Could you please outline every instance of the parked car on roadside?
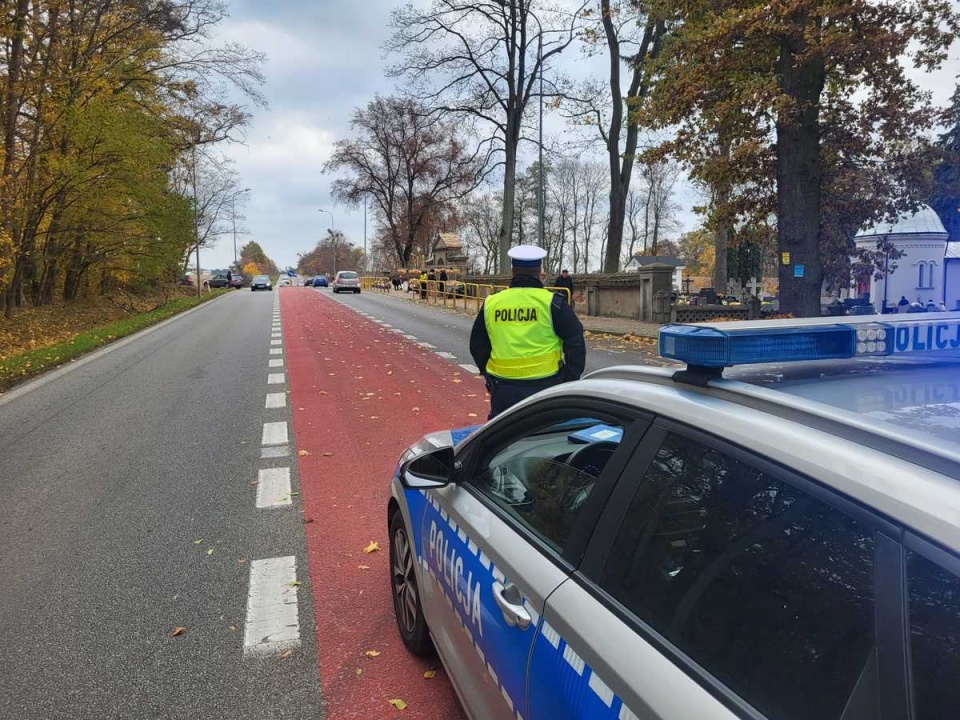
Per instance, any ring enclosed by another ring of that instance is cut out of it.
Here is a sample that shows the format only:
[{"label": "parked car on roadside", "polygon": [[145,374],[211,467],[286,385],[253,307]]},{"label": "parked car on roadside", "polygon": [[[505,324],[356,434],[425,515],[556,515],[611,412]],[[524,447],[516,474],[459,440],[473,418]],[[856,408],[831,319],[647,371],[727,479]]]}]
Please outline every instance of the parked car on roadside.
[{"label": "parked car on roadside", "polygon": [[230,287],[235,288],[242,288],[243,284],[243,276],[238,273],[230,273]]},{"label": "parked car on roadside", "polygon": [[224,288],[232,286],[232,277],[228,274],[215,274],[205,283],[208,287],[216,289],[217,288]]},{"label": "parked car on roadside", "polygon": [[262,290],[260,289],[272,291],[273,287],[272,282],[267,275],[258,275],[253,277],[251,284],[251,291]]},{"label": "parked car on roadside", "polygon": [[338,271],[336,274],[332,284],[332,289],[334,293],[338,293],[342,291],[347,291],[359,294],[361,291],[359,276],[357,272],[353,271]]}]

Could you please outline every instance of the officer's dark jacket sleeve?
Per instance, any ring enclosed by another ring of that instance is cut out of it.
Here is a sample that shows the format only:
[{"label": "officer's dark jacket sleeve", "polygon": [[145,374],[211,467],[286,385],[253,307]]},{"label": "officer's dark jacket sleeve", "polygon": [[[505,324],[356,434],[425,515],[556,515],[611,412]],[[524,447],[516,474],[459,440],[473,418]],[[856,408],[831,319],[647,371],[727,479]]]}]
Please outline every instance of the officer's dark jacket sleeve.
[{"label": "officer's dark jacket sleeve", "polygon": [[484,308],[482,305],[473,325],[470,337],[470,352],[476,366],[481,373],[485,373],[487,363],[490,357],[492,350],[491,344],[484,318]]},{"label": "officer's dark jacket sleeve", "polygon": [[[562,341],[566,375],[568,380],[579,379],[585,369],[586,349],[582,325],[565,298],[558,294],[554,296],[551,306],[551,313],[554,331]],[[484,332],[485,338],[489,349],[489,340]],[[473,342],[471,338],[471,352],[473,349]]]}]

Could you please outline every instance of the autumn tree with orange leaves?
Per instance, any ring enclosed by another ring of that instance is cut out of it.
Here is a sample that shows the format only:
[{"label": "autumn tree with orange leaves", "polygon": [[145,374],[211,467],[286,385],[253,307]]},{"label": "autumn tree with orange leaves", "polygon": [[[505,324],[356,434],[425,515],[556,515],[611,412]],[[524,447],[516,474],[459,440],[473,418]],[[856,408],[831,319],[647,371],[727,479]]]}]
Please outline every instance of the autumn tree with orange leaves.
[{"label": "autumn tree with orange leaves", "polygon": [[770,211],[776,214],[779,258],[789,252],[789,262],[779,263],[780,309],[798,316],[819,315],[821,289],[825,275],[840,278],[849,268],[847,241],[864,222],[915,207],[928,190],[928,145],[924,136],[936,125],[939,114],[905,69],[910,64],[928,72],[943,65],[959,24],[957,11],[948,0],[666,0],[680,21],[662,53],[652,101],[644,110],[646,123],[664,128],[680,127],[668,149],[692,167],[694,176],[724,190],[723,200],[734,220]]}]

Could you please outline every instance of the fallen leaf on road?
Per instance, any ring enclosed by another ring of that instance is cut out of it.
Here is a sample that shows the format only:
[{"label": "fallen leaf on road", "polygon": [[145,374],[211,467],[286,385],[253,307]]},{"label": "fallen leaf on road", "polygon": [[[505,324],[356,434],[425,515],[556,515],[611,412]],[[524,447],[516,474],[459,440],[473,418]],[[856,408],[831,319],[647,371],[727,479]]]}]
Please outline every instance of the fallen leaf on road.
[{"label": "fallen leaf on road", "polygon": [[431,679],[435,677],[438,671],[434,670],[428,670],[423,673],[423,677],[426,679]]},{"label": "fallen leaf on road", "polygon": [[420,408],[418,407],[414,407],[410,409],[415,412],[419,412],[420,410]]},{"label": "fallen leaf on road", "polygon": [[208,549],[206,554],[209,556],[210,555],[214,554],[214,549],[212,548],[210,549]]},{"label": "fallen leaf on road", "polygon": [[334,453],[332,452],[324,452],[323,455],[324,457],[328,457],[333,456]]},{"label": "fallen leaf on road", "polygon": [[312,518],[305,518],[303,522],[306,524],[309,524],[314,522],[314,519]]},{"label": "fallen leaf on road", "polygon": [[286,586],[293,587],[298,587],[302,585],[302,581],[297,580],[286,583]]},{"label": "fallen leaf on road", "polygon": [[407,708],[407,703],[401,699],[390,699],[388,702],[392,705],[399,710],[403,710]]},{"label": "fallen leaf on road", "polygon": [[364,548],[363,553],[369,554],[380,550],[379,542],[375,541],[370,541],[370,543]]},{"label": "fallen leaf on road", "polygon": [[310,454],[308,451],[304,450],[299,450],[298,452],[298,456],[309,456]]},{"label": "fallen leaf on road", "polygon": [[281,653],[279,657],[282,659],[289,657],[293,653],[293,649],[287,649]]},{"label": "fallen leaf on road", "polygon": [[370,419],[379,419],[379,416],[370,416],[369,420]]},{"label": "fallen leaf on road", "polygon": [[363,670],[361,668],[357,668],[356,671],[355,670],[357,676],[358,676],[362,675]]},{"label": "fallen leaf on road", "polygon": [[229,631],[236,632],[237,630],[238,629],[234,626],[233,625],[229,626]]},{"label": "fallen leaf on road", "polygon": [[326,395],[329,394],[325,391],[319,391],[318,395]]},{"label": "fallen leaf on road", "polygon": [[478,416],[477,415],[476,413],[468,413],[468,417],[474,418]]},{"label": "fallen leaf on road", "polygon": [[237,559],[237,563],[239,564],[243,564],[246,562],[246,558],[244,557],[240,557]]},{"label": "fallen leaf on road", "polygon": [[374,650],[368,650],[363,653],[368,657],[373,658],[378,657],[381,653],[380,651]]},{"label": "fallen leaf on road", "polygon": [[203,539],[198,539],[194,541],[194,544],[201,544],[203,541]]},{"label": "fallen leaf on road", "polygon": [[187,632],[187,627],[177,626],[168,634],[170,638],[177,637],[183,635]]},{"label": "fallen leaf on road", "polygon": [[365,570],[370,569],[370,566],[364,565],[358,565],[358,569]]}]

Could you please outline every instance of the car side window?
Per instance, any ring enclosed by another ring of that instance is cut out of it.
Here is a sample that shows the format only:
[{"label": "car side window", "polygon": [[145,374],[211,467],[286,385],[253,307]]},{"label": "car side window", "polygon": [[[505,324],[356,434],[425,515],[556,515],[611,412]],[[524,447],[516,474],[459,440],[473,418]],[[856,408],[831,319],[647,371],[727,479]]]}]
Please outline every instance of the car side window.
[{"label": "car side window", "polygon": [[937,720],[955,716],[960,705],[960,582],[958,576],[917,553],[907,552],[908,601],[910,638],[910,648],[916,720]]},{"label": "car side window", "polygon": [[601,586],[636,616],[766,716],[774,720],[839,719],[874,646],[874,537],[871,529],[843,512],[746,462],[678,434],[668,433],[640,483],[620,528],[601,577]]},{"label": "car side window", "polygon": [[488,453],[470,484],[560,554],[571,534],[580,511],[587,501],[596,481],[621,441],[623,433],[623,425],[592,417],[576,416],[535,425],[520,436]]}]

